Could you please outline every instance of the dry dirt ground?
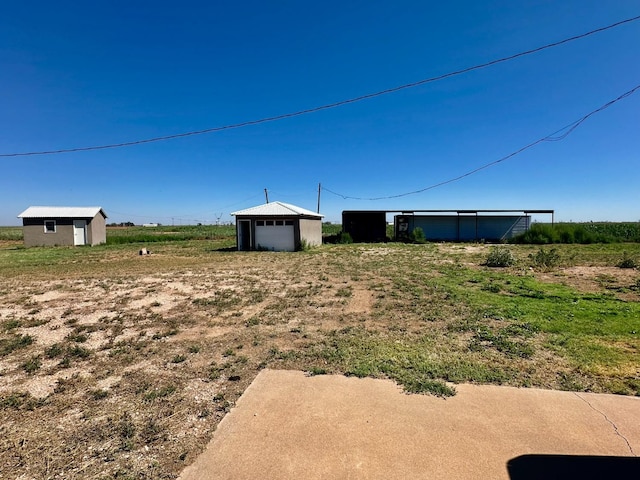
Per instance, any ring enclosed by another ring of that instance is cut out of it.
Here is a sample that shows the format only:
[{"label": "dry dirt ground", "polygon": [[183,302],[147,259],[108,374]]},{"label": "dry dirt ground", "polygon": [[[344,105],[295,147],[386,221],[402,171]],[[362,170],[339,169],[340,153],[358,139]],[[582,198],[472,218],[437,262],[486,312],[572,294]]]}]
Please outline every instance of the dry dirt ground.
[{"label": "dry dirt ground", "polygon": [[[33,269],[0,277],[0,318],[5,352],[0,358],[0,478],[38,479],[45,478],[175,478],[204,448],[220,420],[264,366],[305,368],[304,362],[290,353],[304,351],[335,330],[353,327],[375,328],[404,321],[403,328],[425,329],[424,319],[393,311],[394,285],[391,273],[403,269],[392,258],[402,254],[406,263],[436,264],[463,260],[476,268],[488,247],[475,246],[468,250],[446,246],[395,250],[386,246],[332,247],[309,253],[209,252],[203,255],[187,255],[174,246],[140,258],[133,249],[104,250],[92,256],[93,266],[76,259],[51,269]],[[584,292],[602,289],[603,281],[629,285],[639,277],[636,271],[605,267],[580,266],[535,274],[544,280],[569,284]],[[451,317],[462,314],[455,305],[450,307]],[[547,365],[548,353],[535,361]]]}]

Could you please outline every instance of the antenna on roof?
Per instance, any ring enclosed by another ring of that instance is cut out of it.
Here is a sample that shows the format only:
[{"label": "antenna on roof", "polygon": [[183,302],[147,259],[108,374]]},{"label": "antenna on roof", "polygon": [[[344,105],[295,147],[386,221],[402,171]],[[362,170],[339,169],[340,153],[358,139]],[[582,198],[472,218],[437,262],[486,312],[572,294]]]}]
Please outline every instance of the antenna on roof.
[{"label": "antenna on roof", "polygon": [[266,203],[269,203],[268,192],[267,188],[265,188],[264,191],[265,193]]}]

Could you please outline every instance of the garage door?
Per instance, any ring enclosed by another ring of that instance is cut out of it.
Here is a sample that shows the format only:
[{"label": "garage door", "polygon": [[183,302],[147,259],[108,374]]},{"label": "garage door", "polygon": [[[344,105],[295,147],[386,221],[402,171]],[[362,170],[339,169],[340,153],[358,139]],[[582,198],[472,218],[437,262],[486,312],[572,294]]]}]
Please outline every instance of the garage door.
[{"label": "garage door", "polygon": [[294,228],[292,222],[276,221],[266,221],[257,221],[255,229],[255,242],[256,248],[264,248],[277,251],[295,251]]}]

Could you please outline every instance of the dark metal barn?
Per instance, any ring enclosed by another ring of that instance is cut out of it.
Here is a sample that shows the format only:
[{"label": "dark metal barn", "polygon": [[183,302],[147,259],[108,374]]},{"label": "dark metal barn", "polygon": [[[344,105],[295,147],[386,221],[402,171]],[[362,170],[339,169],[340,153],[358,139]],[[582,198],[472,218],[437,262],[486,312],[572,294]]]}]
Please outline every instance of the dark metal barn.
[{"label": "dark metal barn", "polygon": [[383,242],[387,240],[386,229],[386,211],[342,211],[342,228],[344,232],[349,234],[354,242]]}]

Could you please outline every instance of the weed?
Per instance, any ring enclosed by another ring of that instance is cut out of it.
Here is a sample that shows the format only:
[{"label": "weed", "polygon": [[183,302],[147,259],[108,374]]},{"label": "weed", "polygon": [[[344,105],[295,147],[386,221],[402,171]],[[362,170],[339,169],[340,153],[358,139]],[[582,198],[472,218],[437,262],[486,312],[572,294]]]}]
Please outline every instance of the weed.
[{"label": "weed", "polygon": [[136,429],[135,425],[131,416],[128,412],[124,412],[121,417],[119,421],[118,428],[119,434],[121,441],[121,449],[124,451],[129,451],[133,450],[134,444],[133,440],[135,435]]},{"label": "weed", "polygon": [[165,438],[163,426],[159,422],[157,418],[153,417],[148,417],[144,423],[139,435],[141,441],[142,441],[146,444],[150,444],[156,442]]},{"label": "weed", "polygon": [[4,338],[0,339],[0,357],[8,355],[14,351],[20,349],[24,348],[32,344],[34,340],[32,336],[28,335],[12,335],[8,338]]},{"label": "weed", "polygon": [[184,362],[186,360],[186,356],[182,355],[176,355],[171,359],[171,363],[175,363],[175,364]]},{"label": "weed", "polygon": [[347,232],[342,231],[338,234],[336,243],[341,244],[352,244],[353,240],[351,236],[348,232]]},{"label": "weed", "polygon": [[107,397],[109,393],[107,390],[99,389],[95,389],[97,390],[90,390],[89,395],[95,400],[99,400],[103,399]]},{"label": "weed", "polygon": [[260,324],[260,320],[258,317],[254,316],[251,317],[245,321],[245,326],[248,327],[256,326]]},{"label": "weed", "polygon": [[557,251],[554,247],[549,250],[545,250],[544,248],[540,248],[537,253],[529,255],[533,267],[537,268],[550,269],[557,266],[560,262],[561,258]]},{"label": "weed", "polygon": [[208,379],[212,381],[218,380],[220,377],[223,369],[218,366],[214,361],[210,366],[208,372]]},{"label": "weed", "polygon": [[338,297],[342,297],[347,298],[352,296],[352,289],[349,287],[342,287],[337,290],[335,295]]},{"label": "weed", "polygon": [[510,249],[502,246],[494,246],[491,250],[486,259],[485,265],[489,267],[507,267],[511,266],[515,264],[515,258],[512,253]]},{"label": "weed", "polygon": [[426,243],[426,238],[423,229],[420,227],[415,227],[412,231],[409,236],[410,242],[418,244],[422,244]]},{"label": "weed", "polygon": [[50,322],[50,319],[41,319],[32,317],[32,318],[23,319],[22,322],[22,327],[25,328],[31,328],[39,326],[44,325]]},{"label": "weed", "polygon": [[72,341],[78,343],[83,343],[87,341],[88,340],[88,336],[84,334],[72,332],[72,333],[67,336],[67,340]]},{"label": "weed", "polygon": [[76,345],[75,345],[66,350],[67,355],[71,357],[80,358],[86,358],[90,356],[91,355],[91,351],[83,347]]},{"label": "weed", "polygon": [[6,332],[16,329],[22,326],[22,322],[20,320],[16,319],[9,319],[2,322],[2,330]]},{"label": "weed", "polygon": [[173,394],[176,390],[176,387],[173,385],[167,385],[167,386],[156,389],[153,390],[144,394],[143,399],[148,402],[151,402],[157,399],[166,397]]},{"label": "weed", "polygon": [[0,396],[0,410],[8,409],[32,411],[39,407],[43,406],[45,403],[45,399],[37,399],[27,392],[14,392],[4,396]]},{"label": "weed", "polygon": [[326,369],[321,367],[314,366],[309,369],[309,374],[314,376],[317,375],[323,375],[327,374],[327,370]]},{"label": "weed", "polygon": [[52,359],[57,357],[63,354],[64,350],[63,346],[59,343],[55,343],[50,346],[46,348],[44,353],[47,358]]},{"label": "weed", "polygon": [[173,336],[178,334],[179,333],[179,329],[175,328],[171,328],[173,329],[166,330],[162,332],[155,333],[152,337],[153,340],[158,340],[169,336]]},{"label": "weed", "polygon": [[30,358],[27,361],[21,365],[22,369],[28,374],[32,374],[39,370],[41,366],[41,361],[39,356],[35,356]]},{"label": "weed", "polygon": [[58,366],[61,368],[69,368],[71,364],[71,360],[70,357],[66,356],[59,362]]},{"label": "weed", "polygon": [[629,256],[626,251],[624,252],[623,253],[623,258],[615,265],[620,268],[624,268],[633,269],[638,267],[638,263],[635,260],[635,259]]}]

